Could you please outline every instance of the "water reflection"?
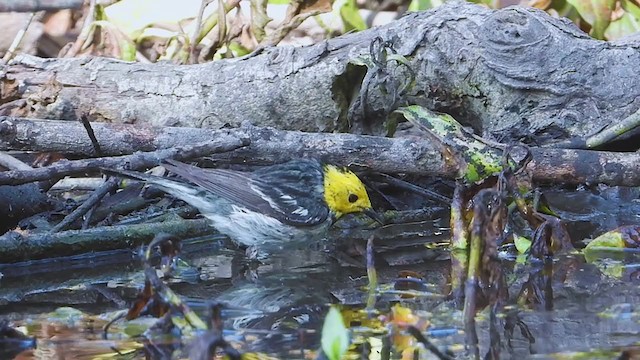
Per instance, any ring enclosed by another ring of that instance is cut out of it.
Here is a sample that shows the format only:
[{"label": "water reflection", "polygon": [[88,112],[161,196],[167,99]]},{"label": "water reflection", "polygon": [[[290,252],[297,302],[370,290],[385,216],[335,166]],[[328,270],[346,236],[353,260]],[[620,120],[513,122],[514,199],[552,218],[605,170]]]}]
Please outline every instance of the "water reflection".
[{"label": "water reflection", "polygon": [[[632,356],[640,331],[640,291],[640,255],[631,253],[616,259],[602,257],[588,262],[579,254],[557,257],[551,260],[521,264],[512,258],[499,259],[498,264],[508,291],[500,306],[486,302],[480,305],[473,327],[466,326],[467,331],[475,331],[478,347],[468,352],[463,348],[465,323],[457,301],[449,297],[451,288],[451,263],[446,249],[423,246],[424,242],[437,243],[448,235],[442,230],[445,219],[439,222],[412,223],[405,228],[384,228],[376,262],[379,285],[377,292],[376,312],[367,320],[353,316],[349,324],[358,345],[353,348],[353,355],[401,357],[397,342],[411,339],[387,335],[388,328],[372,326],[395,304],[400,304],[431,324],[424,332],[437,347],[454,351],[458,357],[509,358],[547,357],[560,352],[577,352],[595,349],[616,351],[606,355],[617,357],[625,348]],[[211,302],[224,302],[225,336],[238,350],[262,352],[288,359],[308,358],[319,346],[319,332],[329,303],[345,304],[345,311],[357,312],[365,308],[367,296],[367,281],[363,258],[354,251],[348,253],[353,258],[348,267],[332,253],[316,249],[293,251],[273,256],[265,263],[252,263],[242,253],[217,238],[185,242],[182,269],[169,282],[171,288],[186,300],[190,307],[203,314]],[[135,252],[120,252],[88,257],[0,267],[5,276],[0,286],[0,313],[20,325],[21,318],[32,324],[40,322],[39,329],[29,328],[29,336],[36,336],[39,349],[64,349],[66,355],[82,359],[112,352],[111,348],[136,349],[146,344],[114,336],[108,341],[99,339],[101,324],[92,317],[90,326],[80,322],[62,326],[48,313],[62,304],[85,310],[85,316],[121,309],[133,300],[144,278]],[[184,354],[184,342],[166,344],[164,354]],[[621,223],[623,217],[611,215],[609,225]],[[402,239],[394,242],[393,233],[401,234]],[[585,212],[589,222],[595,224],[595,219]],[[133,358],[145,358],[139,350]],[[23,354],[25,358],[35,358],[36,354]],[[420,356],[430,358],[423,350]]]}]

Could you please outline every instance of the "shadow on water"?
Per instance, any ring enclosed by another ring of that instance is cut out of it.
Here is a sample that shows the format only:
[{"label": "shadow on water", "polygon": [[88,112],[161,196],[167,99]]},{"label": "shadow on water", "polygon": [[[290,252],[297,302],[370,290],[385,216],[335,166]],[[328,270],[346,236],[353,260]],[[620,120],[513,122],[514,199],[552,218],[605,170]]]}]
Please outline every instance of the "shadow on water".
[{"label": "shadow on water", "polygon": [[[415,338],[394,332],[395,322],[387,320],[398,304],[411,313],[412,320],[424,325],[423,332],[437,348],[461,358],[519,358],[559,356],[591,358],[615,358],[627,351],[627,359],[637,355],[640,341],[640,254],[634,253],[615,259],[603,258],[588,262],[578,252],[542,261],[524,261],[502,252],[499,264],[507,291],[500,307],[479,301],[474,326],[466,324],[461,304],[451,297],[451,264],[447,249],[437,245],[447,239],[448,212],[435,213],[432,220],[388,227],[377,231],[375,265],[378,281],[374,313],[364,311],[368,296],[368,281],[362,249],[370,233],[365,232],[351,236],[350,249],[337,253],[314,250],[292,251],[272,257],[266,263],[258,264],[247,260],[240,250],[231,250],[226,238],[185,239],[177,268],[167,283],[197,314],[205,314],[213,301],[223,303],[224,337],[240,352],[260,352],[279,358],[310,358],[320,347],[320,331],[329,304],[339,303],[346,323],[352,333],[351,354],[356,358],[433,358],[428,351],[419,351]],[[103,326],[132,304],[146,280],[137,251],[115,251],[75,257],[0,266],[0,315],[9,322],[0,323],[1,358],[66,358],[87,359],[108,354],[121,358],[188,357],[189,339],[199,334],[184,332],[151,345],[135,335],[145,332],[156,320],[143,316],[131,321],[114,322],[107,337],[103,339]],[[609,188],[600,190],[548,190],[546,194],[552,207],[566,220],[573,239],[590,238],[621,225],[640,225],[640,203],[637,190]],[[28,335],[10,343],[12,328]],[[465,346],[471,334],[477,339],[477,348]]]}]

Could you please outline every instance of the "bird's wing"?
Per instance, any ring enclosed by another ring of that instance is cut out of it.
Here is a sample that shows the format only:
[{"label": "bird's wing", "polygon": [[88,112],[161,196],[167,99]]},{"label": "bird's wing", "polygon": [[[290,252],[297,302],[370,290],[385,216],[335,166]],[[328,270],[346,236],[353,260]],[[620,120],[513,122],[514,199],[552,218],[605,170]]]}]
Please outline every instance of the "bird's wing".
[{"label": "bird's wing", "polygon": [[170,171],[198,185],[204,189],[249,209],[258,212],[274,217],[284,223],[297,226],[314,225],[325,221],[330,213],[322,201],[322,187],[319,194],[315,194],[318,184],[322,184],[322,178],[321,167],[312,169],[321,173],[317,174],[311,174],[309,169],[304,166],[293,166],[277,165],[261,171],[250,173],[221,169],[203,169],[169,159],[163,166]]}]

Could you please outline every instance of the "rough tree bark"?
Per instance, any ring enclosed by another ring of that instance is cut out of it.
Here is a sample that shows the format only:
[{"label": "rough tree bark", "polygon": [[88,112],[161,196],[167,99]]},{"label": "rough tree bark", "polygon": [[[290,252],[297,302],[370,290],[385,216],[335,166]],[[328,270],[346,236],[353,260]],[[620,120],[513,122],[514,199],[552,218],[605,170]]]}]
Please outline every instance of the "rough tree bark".
[{"label": "rough tree bark", "polygon": [[[108,59],[44,59],[28,56],[20,57],[0,71],[0,114],[45,118],[72,119],[80,112],[108,122],[141,122],[165,125],[215,128],[228,124],[235,126],[246,120],[262,126],[311,131],[342,131],[382,133],[381,121],[396,104],[415,103],[452,114],[461,122],[498,139],[541,143],[593,134],[609,124],[634,113],[640,106],[640,77],[634,75],[640,61],[639,42],[605,42],[592,39],[566,20],[552,18],[542,11],[520,8],[493,10],[466,3],[448,2],[433,11],[410,14],[386,26],[343,36],[312,46],[296,48],[286,46],[267,49],[256,56],[189,66],[129,63]],[[370,56],[370,45],[379,37],[392,46],[393,50],[406,58],[416,77],[416,85],[408,92],[394,91],[404,83],[409,72],[396,61],[375,65],[367,75],[365,66],[356,64],[359,58]]]},{"label": "rough tree bark", "polygon": [[[104,155],[119,155],[136,153],[140,151],[166,153],[165,157],[179,155],[179,159],[190,156],[186,150],[175,151],[183,146],[212,142],[217,145],[227,144],[226,150],[234,150],[214,154],[212,158],[233,163],[278,163],[297,158],[310,156],[341,165],[356,165],[377,171],[395,174],[399,173],[426,176],[456,177],[461,169],[453,157],[444,155],[440,145],[428,139],[390,138],[348,134],[323,134],[260,128],[249,126],[236,129],[217,130],[186,128],[155,128],[116,124],[94,123],[92,127]],[[640,153],[629,153],[531,147],[533,161],[528,165],[532,178],[537,183],[593,184],[600,183],[621,186],[640,186]],[[0,116],[0,150],[16,150],[42,152],[60,152],[82,156],[93,156],[94,152],[83,125],[77,122],[10,118]],[[121,158],[79,160],[54,164],[48,167],[24,171],[0,172],[0,185],[11,184],[21,184],[38,180],[61,177],[123,163]],[[129,157],[146,157],[154,159],[153,163],[127,161],[135,168],[157,165],[162,158],[138,153]]]}]

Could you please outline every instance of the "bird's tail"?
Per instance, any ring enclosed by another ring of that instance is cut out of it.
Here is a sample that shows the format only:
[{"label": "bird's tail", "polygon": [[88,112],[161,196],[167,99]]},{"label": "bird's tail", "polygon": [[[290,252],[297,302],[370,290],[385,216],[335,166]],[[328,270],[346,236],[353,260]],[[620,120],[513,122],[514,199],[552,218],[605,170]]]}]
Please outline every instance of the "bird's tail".
[{"label": "bird's tail", "polygon": [[104,168],[102,172],[121,177],[142,181],[155,186],[167,193],[188,203],[192,203],[194,195],[195,197],[199,191],[196,186],[177,180],[134,171],[115,169],[108,169]]}]

